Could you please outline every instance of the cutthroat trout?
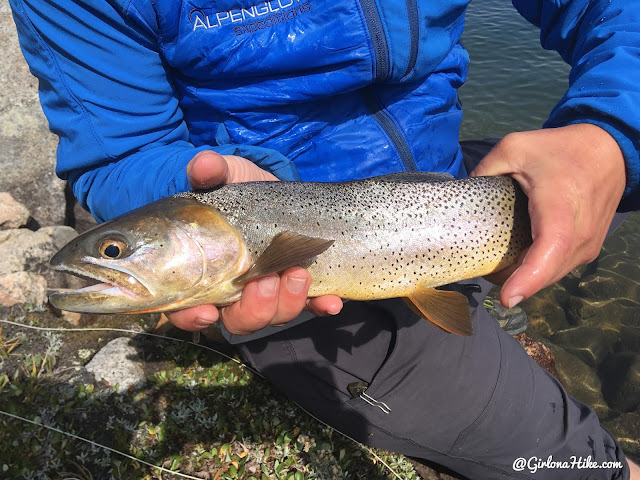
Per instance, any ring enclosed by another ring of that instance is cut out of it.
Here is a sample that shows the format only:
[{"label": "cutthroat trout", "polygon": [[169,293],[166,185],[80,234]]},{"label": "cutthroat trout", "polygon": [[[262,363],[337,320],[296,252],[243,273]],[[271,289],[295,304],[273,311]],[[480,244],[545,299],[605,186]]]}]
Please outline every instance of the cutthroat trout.
[{"label": "cutthroat trout", "polygon": [[308,268],[312,278],[309,296],[335,294],[345,299],[362,300],[404,297],[421,316],[451,333],[471,335],[468,299],[460,293],[434,289],[438,286],[499,271],[514,262],[531,241],[527,197],[510,177],[481,177],[456,180],[446,174],[402,173],[343,183],[285,182],[259,182],[227,185],[214,190],[184,193],[153,202],[82,234],[60,250],[50,261],[54,269],[97,280],[102,283],[74,291],[51,292],[50,301],[58,309],[97,313],[134,313],[168,311],[206,303],[225,305],[240,299],[244,284],[255,278],[298,265]]}]

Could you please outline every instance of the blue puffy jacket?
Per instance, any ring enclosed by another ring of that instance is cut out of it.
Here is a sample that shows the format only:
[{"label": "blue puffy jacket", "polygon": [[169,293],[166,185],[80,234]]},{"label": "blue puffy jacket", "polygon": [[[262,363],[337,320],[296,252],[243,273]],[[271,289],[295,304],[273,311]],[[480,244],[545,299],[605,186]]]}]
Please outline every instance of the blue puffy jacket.
[{"label": "blue puffy jacket", "polygon": [[[456,93],[467,73],[468,57],[459,42],[468,0],[349,0],[330,2],[319,0],[74,0],[10,0],[24,53],[34,74],[40,79],[41,100],[52,130],[59,136],[57,175],[69,180],[79,201],[101,221],[161,197],[189,189],[184,166],[198,151],[206,149],[244,156],[283,179],[339,181],[403,170],[429,170],[464,175],[458,141],[461,112]],[[557,50],[573,67],[569,90],[551,114],[547,127],[588,121],[604,128],[616,139],[624,152],[628,169],[627,203],[637,203],[640,165],[640,3],[621,0],[514,0],[514,4],[529,21],[540,26],[542,46]]]}]

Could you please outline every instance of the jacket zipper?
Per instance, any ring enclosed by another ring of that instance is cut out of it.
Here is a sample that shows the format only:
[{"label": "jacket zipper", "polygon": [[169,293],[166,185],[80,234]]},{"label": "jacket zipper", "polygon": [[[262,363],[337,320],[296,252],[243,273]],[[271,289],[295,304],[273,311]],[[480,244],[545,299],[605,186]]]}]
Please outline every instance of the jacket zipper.
[{"label": "jacket zipper", "polygon": [[369,112],[381,128],[387,135],[391,141],[406,171],[417,171],[418,169],[414,157],[406,140],[390,116],[379,104],[372,87],[368,87],[362,90],[362,95],[366,106]]},{"label": "jacket zipper", "polygon": [[361,6],[373,45],[375,57],[375,65],[376,67],[374,80],[383,80],[388,78],[390,68],[389,53],[387,41],[379,11],[378,11],[375,0],[360,0]]},{"label": "jacket zipper", "polygon": [[406,0],[406,5],[408,16],[409,25],[410,45],[409,59],[408,61],[407,68],[404,74],[405,77],[411,73],[416,64],[418,55],[419,33],[419,20],[417,0]]},{"label": "jacket zipper", "polygon": [[[365,18],[374,49],[376,70],[374,80],[384,80],[388,78],[390,74],[390,56],[387,41],[379,11],[378,11],[375,0],[360,0],[361,5]],[[416,65],[418,55],[419,35],[419,17],[417,0],[405,0],[407,9],[410,43],[409,57],[407,67],[403,76],[409,75]]]}]

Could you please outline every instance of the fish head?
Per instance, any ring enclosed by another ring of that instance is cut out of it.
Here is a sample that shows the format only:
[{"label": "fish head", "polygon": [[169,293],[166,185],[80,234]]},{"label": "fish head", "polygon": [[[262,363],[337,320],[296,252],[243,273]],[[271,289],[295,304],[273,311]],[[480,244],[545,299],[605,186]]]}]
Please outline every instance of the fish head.
[{"label": "fish head", "polygon": [[238,293],[232,279],[250,267],[250,255],[240,234],[219,211],[194,199],[169,197],[142,207],[96,227],[75,238],[54,255],[50,262],[53,269],[99,282],[95,285],[76,290],[50,291],[49,298],[51,304],[62,310],[89,313],[137,313],[173,310],[207,302],[221,304]]}]

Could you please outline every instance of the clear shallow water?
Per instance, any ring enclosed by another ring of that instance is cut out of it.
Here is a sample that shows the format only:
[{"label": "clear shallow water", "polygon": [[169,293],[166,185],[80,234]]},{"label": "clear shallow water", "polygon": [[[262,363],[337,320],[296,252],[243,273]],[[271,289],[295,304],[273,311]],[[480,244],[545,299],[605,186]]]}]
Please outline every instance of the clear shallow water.
[{"label": "clear shallow water", "polygon": [[[589,266],[581,269],[581,279],[569,276],[538,294],[523,305],[530,318],[529,335],[548,344],[554,353],[560,379],[571,395],[593,407],[605,424],[620,441],[625,452],[632,458],[640,461],[640,261],[640,214],[636,213],[607,241],[599,258]],[[511,132],[540,128],[555,104],[566,90],[569,68],[555,52],[544,51],[539,45],[539,30],[526,22],[507,0],[473,0],[469,8],[463,41],[470,54],[471,66],[467,84],[460,90],[464,113],[461,138],[466,139],[503,136]]]}]

